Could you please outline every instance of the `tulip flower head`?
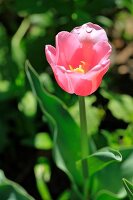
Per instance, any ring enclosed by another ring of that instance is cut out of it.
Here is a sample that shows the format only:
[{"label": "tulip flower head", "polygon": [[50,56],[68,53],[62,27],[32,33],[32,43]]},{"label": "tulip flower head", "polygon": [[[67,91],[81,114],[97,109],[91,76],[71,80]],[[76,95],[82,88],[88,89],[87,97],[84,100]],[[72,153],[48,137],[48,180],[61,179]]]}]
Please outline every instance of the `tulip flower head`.
[{"label": "tulip flower head", "polygon": [[56,36],[56,48],[50,45],[46,45],[45,50],[47,60],[51,67],[53,71],[56,80],[58,84],[62,89],[71,94],[75,94],[81,96],[87,96],[95,92],[100,85],[104,75],[107,71],[110,65],[110,61],[109,57],[111,53],[111,46],[108,42],[108,39],[106,33],[103,28],[95,24],[88,23],[78,27],[74,28],[71,32],[63,31],[59,32]]}]

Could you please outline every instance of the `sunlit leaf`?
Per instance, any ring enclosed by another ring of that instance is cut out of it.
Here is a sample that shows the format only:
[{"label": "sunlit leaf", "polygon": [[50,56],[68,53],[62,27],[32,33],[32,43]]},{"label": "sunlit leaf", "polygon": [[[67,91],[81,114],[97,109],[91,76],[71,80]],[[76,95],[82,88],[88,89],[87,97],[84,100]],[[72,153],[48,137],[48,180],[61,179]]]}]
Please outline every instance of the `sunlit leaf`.
[{"label": "sunlit leaf", "polygon": [[119,197],[119,195],[116,195],[110,192],[105,190],[101,190],[98,194],[95,200],[117,200],[121,199],[123,198]]},{"label": "sunlit leaf", "polygon": [[123,160],[122,158],[122,162],[116,162],[112,163],[102,170],[98,171],[93,178],[93,188],[92,186],[93,193],[98,194],[99,191],[102,190],[106,190],[112,193],[122,199],[126,196],[126,192],[122,183],[122,178],[124,177],[130,181],[133,180],[133,169],[132,165],[133,157],[133,149],[131,148],[123,148],[118,151],[121,153]]},{"label": "sunlit leaf", "polygon": [[29,91],[25,93],[25,96],[21,99],[21,103],[20,101],[18,105],[19,110],[25,114],[26,116],[31,117],[35,115],[37,110],[37,103],[35,98],[33,94],[31,94],[33,93]]},{"label": "sunlit leaf", "polygon": [[105,16],[98,16],[97,19],[97,21],[101,23],[103,25],[107,27],[111,27],[113,25],[113,21]]},{"label": "sunlit leaf", "polygon": [[47,73],[43,73],[40,75],[40,79],[42,83],[44,86],[44,88],[45,86],[47,90],[52,93],[54,92],[54,85],[51,79],[49,74]]},{"label": "sunlit leaf", "polygon": [[54,135],[55,142],[54,149],[55,156],[56,162],[58,166],[59,167],[68,174],[70,178],[76,182],[79,186],[82,182],[82,177],[76,167],[76,161],[80,159],[80,130],[79,128],[67,110],[66,106],[58,99],[52,95],[48,94],[41,84],[38,76],[29,63],[27,61],[26,66],[26,72],[35,95],[36,95],[42,109],[45,115],[49,121],[50,127],[52,128]]},{"label": "sunlit leaf", "polygon": [[131,200],[133,200],[133,184],[130,183],[130,182],[123,178],[123,180],[124,186],[130,199]]},{"label": "sunlit leaf", "polygon": [[133,98],[131,96],[127,95],[122,95],[115,93],[109,92],[102,90],[101,89],[101,93],[105,98],[109,99],[108,107],[111,112],[112,112],[113,116],[126,122],[133,122]]},{"label": "sunlit leaf", "polygon": [[133,1],[131,0],[117,0],[116,3],[119,9],[120,7],[120,9],[123,8],[127,8],[132,14],[133,12]]},{"label": "sunlit leaf", "polygon": [[28,18],[25,18],[21,23],[17,31],[12,38],[11,44],[12,52],[12,57],[16,64],[18,65],[20,69],[22,69],[26,58],[25,49],[23,46],[22,41],[24,36],[30,25],[30,22]]},{"label": "sunlit leaf", "polygon": [[9,90],[10,86],[10,82],[6,80],[2,80],[4,81],[0,81],[0,92],[7,92]]},{"label": "sunlit leaf", "polygon": [[0,199],[3,200],[12,200],[10,199],[15,200],[34,200],[34,198],[29,195],[21,186],[14,182],[7,179],[4,175],[3,171],[1,169],[0,172]]},{"label": "sunlit leaf", "polygon": [[52,145],[52,141],[49,135],[47,134],[49,133],[45,133],[44,132],[36,134],[35,138],[34,139],[34,144],[35,148],[44,150],[48,150],[52,148],[53,144]]},{"label": "sunlit leaf", "polygon": [[34,170],[37,184],[38,190],[42,198],[42,200],[52,200],[52,198],[49,191],[47,184],[47,183],[50,179],[50,168],[48,163],[46,159],[42,158],[39,158],[39,162],[35,165]]},{"label": "sunlit leaf", "polygon": [[30,15],[30,20],[33,25],[34,23],[34,27],[36,25],[37,26],[38,24],[40,28],[43,29],[51,25],[52,25],[53,20],[52,22],[53,16],[53,12],[49,11],[47,11],[47,12],[39,14],[36,14]]},{"label": "sunlit leaf", "polygon": [[60,196],[58,199],[59,200],[66,200],[70,199],[71,194],[70,191],[64,191]]},{"label": "sunlit leaf", "polygon": [[124,120],[126,122],[133,122],[133,98],[131,96],[125,95],[120,95],[115,98],[110,100],[109,105],[108,103],[108,107],[112,113],[116,118]]},{"label": "sunlit leaf", "polygon": [[118,149],[120,147],[129,147],[133,146],[133,126],[132,124],[128,124],[130,125],[125,129],[116,129],[115,131],[111,132],[110,132],[106,130],[102,130],[101,132],[105,137],[106,138],[108,143],[110,147]]},{"label": "sunlit leaf", "polygon": [[84,159],[77,162],[77,166],[81,168],[81,161],[82,163],[85,159],[86,160],[88,164],[88,169],[90,177],[91,176],[98,171],[102,170],[108,165],[114,162],[120,162],[122,161],[122,157],[120,153],[118,151],[105,149],[102,150],[101,148],[101,150],[95,153]]}]

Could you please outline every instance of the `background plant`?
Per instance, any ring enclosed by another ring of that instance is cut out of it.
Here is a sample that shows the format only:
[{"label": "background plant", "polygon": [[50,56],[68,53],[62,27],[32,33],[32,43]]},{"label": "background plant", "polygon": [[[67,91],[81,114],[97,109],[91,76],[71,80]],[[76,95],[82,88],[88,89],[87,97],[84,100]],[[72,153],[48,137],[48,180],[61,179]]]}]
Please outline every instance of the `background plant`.
[{"label": "background plant", "polygon": [[[83,0],[84,1],[76,0],[71,1],[67,0],[45,1],[41,0],[33,1],[5,0],[0,2],[0,100],[0,167],[8,178],[20,184],[36,199],[69,199],[70,193],[70,178],[56,166],[52,156],[53,140],[53,127],[49,127],[49,120],[46,114],[43,115],[32,92],[25,73],[25,61],[27,58],[39,74],[41,82],[46,90],[60,99],[67,105],[67,109],[74,120],[79,124],[79,120],[77,116],[78,108],[76,96],[64,93],[56,84],[49,67],[45,59],[43,49],[45,44],[54,44],[53,40],[56,33],[62,30],[70,30],[74,27],[89,21],[99,24],[105,28],[112,44],[114,51],[112,57],[112,66],[105,78],[100,89],[93,95],[86,99],[87,107],[87,117],[90,123],[89,131],[93,138],[93,151],[108,146],[120,151],[123,157],[123,163],[113,163],[105,168],[104,170],[97,173],[97,177],[93,180],[93,187],[92,194],[96,194],[95,199],[126,199],[126,192],[123,186],[122,178],[125,178],[132,182],[133,176],[132,164],[133,162],[132,155],[133,135],[132,137],[133,125],[133,116],[132,105],[133,101],[132,94],[132,68],[133,64],[132,55],[132,44],[133,34],[132,30],[133,8],[132,0],[123,0],[101,1],[95,0],[91,1]],[[2,196],[8,193],[3,188],[3,179],[0,179],[0,195],[6,200],[12,195],[16,195],[16,190],[22,196],[26,196],[21,198],[32,198],[19,190],[18,185],[14,187],[12,182],[8,183],[6,181],[9,197]],[[117,175],[117,181],[111,179]],[[107,185],[107,173],[109,181]],[[12,185],[12,190],[9,185]],[[1,178],[3,176],[1,171]]]}]

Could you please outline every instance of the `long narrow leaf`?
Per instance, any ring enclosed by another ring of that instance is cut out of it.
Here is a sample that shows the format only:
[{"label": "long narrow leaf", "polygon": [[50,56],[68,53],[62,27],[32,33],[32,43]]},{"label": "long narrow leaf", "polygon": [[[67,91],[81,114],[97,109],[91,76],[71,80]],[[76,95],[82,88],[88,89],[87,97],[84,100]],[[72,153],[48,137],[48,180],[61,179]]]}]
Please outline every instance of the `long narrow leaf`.
[{"label": "long narrow leaf", "polygon": [[42,86],[39,80],[39,78],[37,74],[28,61],[27,63],[26,61],[26,72],[31,85],[34,92],[39,102],[41,107],[49,122],[49,125],[53,127],[55,145],[54,152],[56,155],[55,157],[57,165],[68,174],[71,179],[74,179],[77,184],[80,185],[82,184],[82,177],[76,167],[76,161],[80,159],[80,130],[78,126],[67,110],[66,106],[59,99],[54,96],[49,94]]}]

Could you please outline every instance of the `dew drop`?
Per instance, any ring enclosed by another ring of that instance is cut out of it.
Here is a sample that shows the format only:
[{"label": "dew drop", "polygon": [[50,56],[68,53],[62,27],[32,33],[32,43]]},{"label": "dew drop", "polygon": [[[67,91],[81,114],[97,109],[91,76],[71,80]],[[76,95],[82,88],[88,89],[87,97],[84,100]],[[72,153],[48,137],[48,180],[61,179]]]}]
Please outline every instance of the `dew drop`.
[{"label": "dew drop", "polygon": [[86,31],[87,33],[91,33],[93,30],[93,28],[87,27],[86,26]]}]

